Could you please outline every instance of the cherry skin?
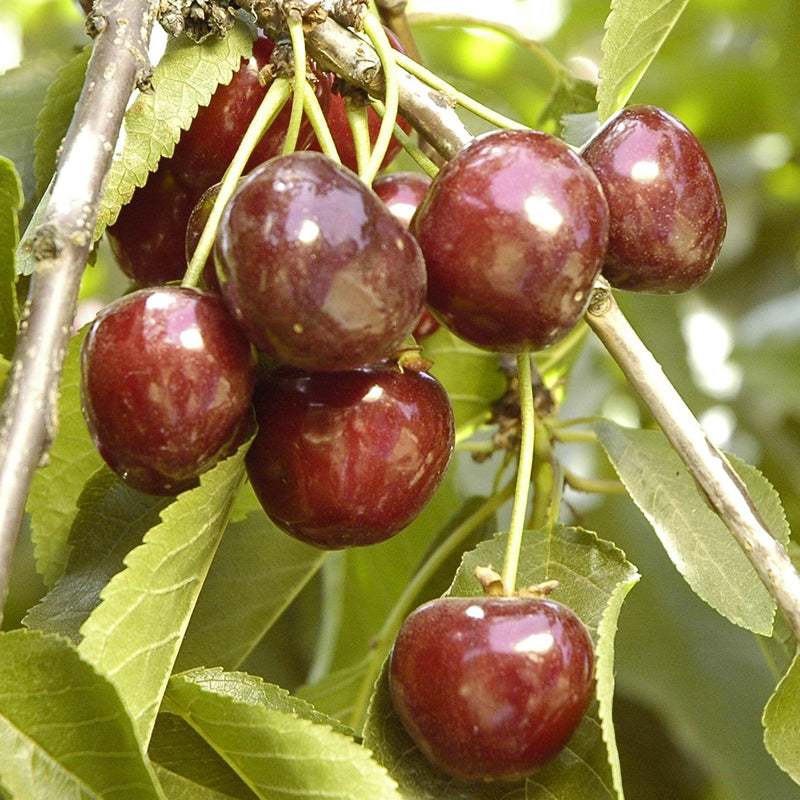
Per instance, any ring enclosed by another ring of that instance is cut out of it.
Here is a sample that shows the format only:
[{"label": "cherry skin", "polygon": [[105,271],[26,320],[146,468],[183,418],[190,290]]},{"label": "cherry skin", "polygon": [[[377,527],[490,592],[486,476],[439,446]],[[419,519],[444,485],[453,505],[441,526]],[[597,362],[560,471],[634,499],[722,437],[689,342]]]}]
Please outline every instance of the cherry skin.
[{"label": "cherry skin", "polygon": [[598,176],[609,204],[611,221],[609,243],[603,274],[614,287],[633,291],[670,294],[690,290],[707,280],[717,259],[726,231],[726,211],[718,182],[711,163],[697,138],[680,122],[665,111],[651,106],[631,106],[615,117],[587,146],[583,156]]},{"label": "cherry skin", "polygon": [[[245,132],[270,86],[261,84],[259,73],[270,61],[275,45],[270,39],[260,35],[254,42],[252,57],[242,60],[241,66],[228,85],[219,85],[207,106],[201,107],[188,129],[183,132],[173,154],[173,160],[177,173],[183,181],[198,188],[202,191],[222,179],[225,170],[233,158]],[[282,152],[291,114],[291,101],[284,106],[255,149],[245,169],[248,172],[264,161]],[[311,142],[314,133],[310,123],[304,116],[296,148],[303,149]],[[330,100],[330,88],[327,80],[319,79],[317,83],[316,93],[324,112]]]},{"label": "cherry skin", "polygon": [[237,327],[218,296],[175,286],[141,289],[106,305],[90,326],[81,351],[83,411],[91,434],[103,459],[129,486],[151,494],[176,494],[196,484],[200,474],[231,453],[242,440],[250,421],[250,408],[255,378],[255,356],[251,345]]},{"label": "cherry skin", "polygon": [[106,236],[113,254],[121,270],[141,287],[160,285],[183,278],[187,265],[184,248],[185,233],[190,214],[199,197],[200,191],[183,183],[176,175],[172,161],[163,160],[155,172],[150,174],[145,185],[136,189],[130,201],[120,209],[117,220],[106,229]]},{"label": "cherry skin", "polygon": [[441,384],[427,373],[400,370],[386,363],[346,372],[311,373],[281,366],[257,385],[254,403],[259,430],[246,457],[247,472],[256,494],[268,515],[279,527],[296,538],[325,550],[383,542],[409,524],[428,502],[445,474],[453,450],[454,426],[451,404]]},{"label": "cherry skin", "polygon": [[425,266],[415,240],[391,214],[376,195],[351,172],[318,153],[298,152],[270,160],[247,176],[227,206],[216,237],[215,256],[223,297],[237,320],[257,347],[283,363],[311,370],[349,369],[384,359],[401,347],[421,313],[425,294]]},{"label": "cherry skin", "polygon": [[406,619],[394,644],[389,667],[389,684],[394,706],[409,735],[426,757],[454,778],[469,781],[516,780],[530,774],[554,757],[567,743],[583,717],[592,695],[594,660],[592,642],[580,619],[569,608],[552,600],[528,597],[448,597],[423,604]]},{"label": "cherry skin", "polygon": [[461,338],[487,350],[515,353],[542,349],[563,337],[577,324],[588,304],[593,283],[602,265],[608,237],[608,209],[598,179],[577,154],[555,137],[536,131],[510,130],[483,134],[465,147],[439,172],[409,226],[422,248],[428,271],[427,303],[439,319]]}]

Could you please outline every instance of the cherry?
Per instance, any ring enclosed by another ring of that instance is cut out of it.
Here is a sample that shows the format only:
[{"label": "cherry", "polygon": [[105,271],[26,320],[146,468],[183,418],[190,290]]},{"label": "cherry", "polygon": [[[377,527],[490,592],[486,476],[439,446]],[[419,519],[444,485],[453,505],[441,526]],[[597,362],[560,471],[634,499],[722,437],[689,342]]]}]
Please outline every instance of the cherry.
[{"label": "cherry", "polygon": [[251,345],[241,333],[218,296],[175,286],[145,288],[118,299],[102,309],[90,327],[81,350],[83,408],[88,427],[102,457],[128,485],[151,494],[176,494],[196,484],[198,475],[232,452],[241,441],[250,422],[250,407],[255,377],[255,359]]},{"label": "cherry", "polygon": [[602,273],[614,287],[640,292],[675,293],[692,289],[707,279],[717,259],[726,232],[726,211],[718,182],[708,157],[696,137],[680,122],[664,110],[650,106],[631,106],[617,115],[587,146],[583,156],[599,177],[609,204],[611,220],[608,251]]},{"label": "cherry", "polygon": [[225,210],[216,238],[215,253],[223,296],[237,320],[257,347],[284,363],[311,370],[352,369],[387,357],[403,345],[421,312],[425,293],[425,266],[415,240],[389,212],[377,196],[351,172],[316,152],[298,152],[266,161],[243,181]]},{"label": "cherry", "polygon": [[[220,191],[221,183],[217,182],[204,191],[191,212],[186,226],[185,243],[185,252],[187,264],[193,255]],[[221,293],[220,283],[218,279],[212,250],[207,259],[202,272],[202,283],[204,288],[215,293]]]},{"label": "cherry", "polygon": [[[254,42],[252,57],[243,60],[240,68],[229,83],[218,87],[207,106],[201,107],[188,129],[182,134],[172,156],[176,171],[184,182],[203,190],[220,180],[233,157],[249,124],[252,120],[269,87],[261,84],[260,71],[269,64],[275,45],[270,39],[260,35]],[[291,103],[288,103],[265,133],[248,162],[245,171],[249,171],[264,161],[282,152],[291,113]],[[297,143],[297,149],[303,149],[312,141],[313,133],[310,122],[304,117]],[[328,81],[319,79],[317,83],[316,93],[324,112],[330,99],[330,87]]]},{"label": "cherry", "polygon": [[164,159],[155,172],[151,173],[143,187],[136,189],[130,201],[120,209],[117,220],[106,229],[107,240],[121,270],[139,286],[154,286],[181,279],[186,271],[187,264],[184,247],[185,232],[190,214],[199,197],[200,191],[185,184],[176,176],[173,162]]},{"label": "cherry", "polygon": [[395,709],[413,741],[429,759],[454,778],[471,781],[510,780],[526,777],[556,755],[567,743],[583,717],[592,695],[594,659],[592,642],[580,619],[567,607],[551,600],[532,597],[447,597],[420,606],[405,621],[394,644],[389,667],[389,685]]},{"label": "cherry", "polygon": [[426,505],[443,478],[453,450],[454,428],[452,409],[443,387],[427,373],[400,370],[394,365],[383,363],[351,371],[312,373],[281,366],[256,387],[254,405],[259,429],[245,460],[252,487],[270,518],[282,529],[298,539],[327,550],[383,542],[409,524]]},{"label": "cherry", "polygon": [[427,303],[439,319],[461,338],[486,349],[513,353],[544,348],[561,338],[576,325],[589,303],[591,288],[603,262],[608,236],[608,208],[598,180],[582,159],[563,142],[548,134],[526,130],[494,131],[474,139],[441,169],[409,226],[422,248],[428,271]]}]

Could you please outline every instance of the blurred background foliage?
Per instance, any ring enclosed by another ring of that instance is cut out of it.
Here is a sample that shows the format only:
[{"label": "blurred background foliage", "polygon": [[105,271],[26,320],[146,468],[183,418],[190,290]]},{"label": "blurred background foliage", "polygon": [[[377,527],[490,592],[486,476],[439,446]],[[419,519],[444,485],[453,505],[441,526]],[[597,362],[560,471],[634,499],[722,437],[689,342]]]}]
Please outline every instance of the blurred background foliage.
[{"label": "blurred background foliage", "polygon": [[[631,100],[662,106],[683,120],[702,140],[717,170],[729,214],[728,237],[715,273],[700,289],[684,297],[620,296],[621,306],[717,444],[760,468],[780,493],[793,530],[800,524],[800,57],[800,17],[796,0],[690,0],[684,13]],[[800,797],[800,790],[773,763],[762,745],[760,715],[779,675],[770,666],[764,642],[724,621],[694,596],[671,565],[643,517],[624,496],[592,497],[566,492],[562,519],[594,530],[622,547],[644,575],[623,609],[617,643],[618,701],[615,708],[628,800],[785,800]],[[417,41],[428,66],[462,90],[511,117],[557,132],[560,114],[591,110],[608,0],[416,0],[408,6]],[[39,108],[55,69],[86,43],[80,13],[70,0],[1,0],[0,11],[0,70],[24,61],[27,107]],[[317,580],[300,596],[245,666],[289,687],[301,685],[312,662],[322,580]],[[601,414],[627,425],[647,426],[650,420],[591,335],[569,381],[562,418]],[[14,627],[42,590],[23,536],[5,626]],[[87,271],[82,294],[85,314],[124,290],[125,282],[103,249],[95,267]],[[596,446],[568,445],[558,450],[567,465],[580,474],[612,477],[610,468]],[[496,467],[472,465],[465,456],[459,475],[463,493],[490,492]],[[25,152],[13,152],[0,140],[0,152],[20,163],[30,211],[34,198]],[[490,19],[515,35],[480,27],[460,28],[464,16]],[[472,131],[484,130],[486,124],[469,118]],[[374,563],[388,563],[376,547]],[[293,646],[269,647],[270,642],[293,642]]]}]

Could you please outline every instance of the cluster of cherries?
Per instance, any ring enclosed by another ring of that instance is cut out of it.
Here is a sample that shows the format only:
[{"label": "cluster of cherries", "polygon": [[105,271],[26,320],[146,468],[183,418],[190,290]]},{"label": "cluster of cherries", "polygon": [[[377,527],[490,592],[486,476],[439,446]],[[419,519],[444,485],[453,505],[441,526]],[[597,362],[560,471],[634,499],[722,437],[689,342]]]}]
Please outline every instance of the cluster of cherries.
[{"label": "cluster of cherries", "polygon": [[[407,525],[426,504],[444,476],[454,445],[453,415],[445,389],[423,369],[402,368],[402,354],[429,307],[438,321],[475,346],[516,354],[546,348],[567,334],[584,314],[600,271],[618,289],[666,293],[684,291],[706,280],[726,233],[726,216],[716,176],[697,138],[660,108],[628,107],[598,132],[581,154],[551,135],[528,130],[495,131],[476,138],[442,168],[435,180],[406,173],[381,175],[370,189],[358,177],[343,102],[323,75],[316,86],[345,166],[313,150],[313,132],[304,126],[296,153],[280,155],[287,119],[274,122],[223,214],[203,291],[164,284],[181,278],[208,211],[208,192],[218,182],[265,90],[257,78],[273,46],[262,38],[231,84],[220,88],[179,142],[173,155],[123,209],[107,234],[123,270],[143,288],[108,305],[91,325],[82,350],[82,388],[87,422],[103,458],[129,484],[148,493],[180,493],[246,438],[254,416],[259,429],[245,458],[249,479],[268,515],[287,533],[322,548],[336,548],[382,541]],[[592,694],[594,659],[591,636],[573,612],[549,598],[519,597],[440,598],[410,615],[393,646],[389,682],[398,714],[415,743],[430,759],[458,780],[511,780],[533,772],[565,746],[585,713]]]}]

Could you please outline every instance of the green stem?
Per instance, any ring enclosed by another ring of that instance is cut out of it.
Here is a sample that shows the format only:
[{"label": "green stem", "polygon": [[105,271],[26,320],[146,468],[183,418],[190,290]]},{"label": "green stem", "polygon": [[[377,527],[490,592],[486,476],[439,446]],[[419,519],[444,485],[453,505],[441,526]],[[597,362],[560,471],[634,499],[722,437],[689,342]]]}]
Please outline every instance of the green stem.
[{"label": "green stem", "polygon": [[305,113],[312,126],[323,153],[329,158],[341,165],[341,159],[339,155],[324,113],[312,87],[307,82],[304,88],[303,100]]},{"label": "green stem", "polygon": [[306,66],[306,58],[305,41],[303,33],[302,21],[291,14],[287,14],[286,19],[292,44],[294,65],[294,85],[292,106],[290,120],[282,152],[285,155],[293,152],[296,148],[302,121],[307,71]]},{"label": "green stem", "polygon": [[[400,142],[404,149],[417,164],[429,177],[434,178],[438,174],[439,168],[417,145],[409,134],[395,121],[394,130],[394,136]],[[371,99],[371,104],[380,117],[385,117],[385,107],[379,100]]]},{"label": "green stem", "polygon": [[533,473],[534,494],[532,511],[529,523],[531,529],[538,529],[544,526],[553,519],[554,490],[556,474],[552,444],[544,423],[539,417],[535,415],[534,424]]},{"label": "green stem", "polygon": [[564,474],[565,482],[572,488],[578,491],[589,493],[610,494],[627,494],[627,490],[619,480],[611,479],[594,479],[581,477],[565,469]]},{"label": "green stem", "polygon": [[525,353],[517,355],[517,364],[521,414],[521,443],[514,499],[502,574],[502,579],[506,591],[509,595],[514,592],[526,515],[528,495],[530,490],[534,445],[534,403],[530,354]]},{"label": "green stem", "polygon": [[514,483],[510,482],[502,489],[489,497],[466,519],[458,525],[432,553],[405,587],[403,591],[396,601],[379,632],[373,641],[366,673],[351,713],[350,724],[354,730],[359,730],[363,720],[376,677],[396,635],[416,599],[428,583],[475,529],[499,509],[513,494]]},{"label": "green stem", "polygon": [[372,181],[379,171],[390,144],[399,107],[399,85],[396,62],[393,57],[395,53],[380,21],[375,15],[368,14],[364,21],[364,31],[371,41],[381,62],[384,75],[385,87],[385,97],[384,102],[386,110],[371,155],[366,174],[361,176],[367,184],[371,185]]},{"label": "green stem", "polygon": [[277,78],[273,82],[241,141],[240,145],[223,178],[218,195],[192,257],[181,285],[192,288],[198,286],[204,266],[211,252],[218,227],[225,207],[235,191],[237,184],[254,149],[265,131],[269,127],[280,112],[287,100],[291,91],[291,83],[287,79]]},{"label": "green stem", "polygon": [[397,52],[392,53],[396,64],[418,79],[432,88],[447,95],[459,105],[498,128],[511,129],[528,129],[526,125],[496,112],[463,93],[409,57]]},{"label": "green stem", "polygon": [[368,173],[371,149],[368,120],[365,106],[350,107],[346,99],[346,114],[353,140],[357,166],[359,175],[367,186],[371,184]]}]

